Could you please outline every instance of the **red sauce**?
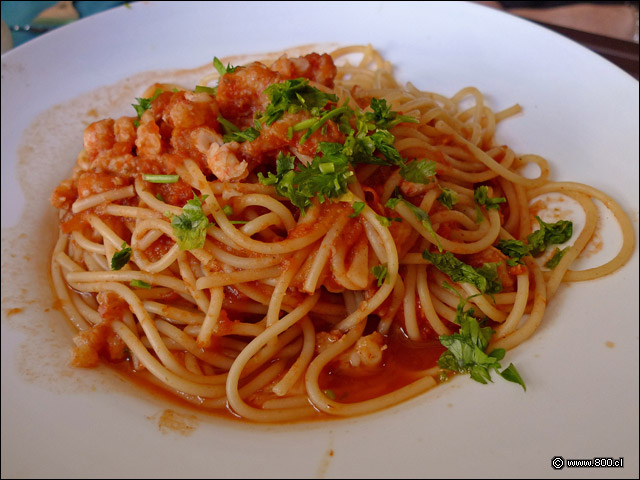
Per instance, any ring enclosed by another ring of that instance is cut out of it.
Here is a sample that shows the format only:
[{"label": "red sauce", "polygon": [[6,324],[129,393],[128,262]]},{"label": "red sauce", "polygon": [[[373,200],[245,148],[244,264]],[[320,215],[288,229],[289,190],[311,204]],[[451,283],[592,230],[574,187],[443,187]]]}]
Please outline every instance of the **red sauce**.
[{"label": "red sauce", "polygon": [[411,383],[421,377],[419,372],[436,366],[438,359],[445,349],[436,338],[422,342],[411,342],[399,333],[390,335],[385,340],[388,347],[384,350],[382,365],[371,371],[370,375],[352,376],[340,374],[329,364],[322,373],[319,380],[319,384],[323,389],[332,391],[337,402],[352,403],[367,400],[396,390]]}]

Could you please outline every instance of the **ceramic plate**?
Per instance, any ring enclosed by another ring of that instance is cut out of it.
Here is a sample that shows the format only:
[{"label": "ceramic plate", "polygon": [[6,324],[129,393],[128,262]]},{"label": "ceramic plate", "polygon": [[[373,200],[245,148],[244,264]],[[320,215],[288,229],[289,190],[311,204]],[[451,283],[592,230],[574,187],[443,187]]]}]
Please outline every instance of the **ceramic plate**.
[{"label": "ceramic plate", "polygon": [[[567,39],[531,23],[473,4],[454,2],[399,3],[395,2],[278,3],[138,2],[60,28],[2,55],[2,477],[275,477],[590,477],[638,477],[638,253],[617,273],[593,282],[563,286],[548,307],[543,324],[533,338],[507,355],[527,381],[527,391],[501,380],[486,386],[461,377],[419,397],[378,413],[358,418],[287,425],[256,425],[196,413],[130,385],[108,368],[77,370],[67,365],[72,332],[53,302],[48,283],[47,258],[54,242],[56,214],[48,202],[51,190],[69,174],[82,144],[82,129],[90,122],[108,116],[132,115],[132,100],[156,79],[176,79],[191,86],[201,71],[181,71],[210,63],[212,57],[273,52],[298,45],[373,44],[395,67],[397,77],[422,89],[451,95],[465,86],[478,86],[495,111],[520,102],[524,112],[499,126],[498,138],[519,153],[536,153],[549,159],[553,179],[588,183],[612,195],[627,210],[638,233],[638,82],[607,61]],[[566,459],[623,458],[623,469],[552,469],[551,460],[557,455]],[[619,240],[614,226],[602,233],[603,257],[614,251]]]}]

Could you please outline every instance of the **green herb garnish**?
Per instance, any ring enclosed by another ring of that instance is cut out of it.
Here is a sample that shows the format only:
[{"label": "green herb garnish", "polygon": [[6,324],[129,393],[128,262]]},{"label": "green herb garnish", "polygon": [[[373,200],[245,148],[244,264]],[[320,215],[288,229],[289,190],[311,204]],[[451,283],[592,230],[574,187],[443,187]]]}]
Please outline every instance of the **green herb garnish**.
[{"label": "green herb garnish", "polygon": [[527,237],[530,248],[531,255],[537,257],[541,255],[550,244],[562,244],[571,238],[573,231],[573,226],[571,221],[561,220],[553,224],[542,221],[539,216],[535,216],[540,226],[540,229],[532,233]]},{"label": "green herb garnish", "polygon": [[570,247],[567,247],[563,249],[556,247],[552,256],[544,265],[546,268],[553,269],[557,266],[563,257]]},{"label": "green herb garnish", "polygon": [[431,234],[439,251],[443,251],[435,231],[431,223],[428,213],[413,204],[402,197],[401,195],[397,194],[399,196],[390,198],[385,205],[386,207],[394,209],[399,202],[403,202],[418,219],[423,227]]},{"label": "green herb garnish", "polygon": [[210,87],[201,85],[197,85],[194,90],[197,93],[202,93],[200,92],[207,93],[213,95],[217,94],[216,93],[216,88],[214,87]]},{"label": "green herb garnish", "polygon": [[354,218],[358,216],[362,211],[366,205],[365,202],[363,202],[357,201],[353,203],[352,207],[354,211],[353,213],[349,215],[349,217]]},{"label": "green herb garnish", "polygon": [[437,199],[440,203],[448,209],[451,210],[458,201],[458,195],[456,191],[452,189],[440,186],[440,184],[437,184],[442,192]]},{"label": "green herb garnish", "polygon": [[216,57],[214,57],[213,62],[213,67],[216,69],[220,76],[221,76],[227,73],[231,73],[235,71],[238,67],[234,67],[229,64],[225,67],[223,63]]},{"label": "green herb garnish", "polygon": [[321,142],[318,147],[323,156],[316,156],[310,164],[306,165],[299,163],[296,170],[294,164],[295,157],[280,152],[276,160],[277,169],[276,174],[269,172],[266,178],[259,172],[258,177],[260,182],[266,185],[274,185],[278,194],[287,198],[304,213],[311,204],[311,199],[318,198],[321,203],[328,199],[336,198],[347,192],[347,186],[353,175],[348,159],[342,151],[342,145],[337,143]]},{"label": "green herb garnish", "polygon": [[144,112],[150,108],[152,103],[162,92],[161,88],[157,88],[151,98],[136,98],[139,104],[132,104],[137,114],[139,120],[144,113]]},{"label": "green herb garnish", "polygon": [[502,285],[498,276],[497,271],[498,263],[485,263],[481,268],[475,268],[463,262],[455,257],[451,252],[442,253],[434,253],[424,250],[422,254],[423,258],[429,261],[442,272],[448,275],[452,281],[468,283],[475,286],[482,293],[490,294],[499,293],[502,289]]},{"label": "green herb garnish", "polygon": [[119,270],[123,268],[129,261],[132,253],[131,247],[127,246],[127,242],[123,242],[120,250],[114,253],[111,260],[111,270]]},{"label": "green herb garnish", "polygon": [[166,175],[146,174],[141,175],[144,180],[150,183],[168,184],[173,183],[177,183],[179,180],[179,175]]},{"label": "green herb garnish", "polygon": [[317,116],[324,107],[330,102],[337,102],[339,98],[335,95],[325,93],[318,89],[309,85],[309,80],[305,78],[299,78],[273,84],[266,88],[264,92],[270,100],[270,104],[266,107],[265,111],[258,119],[261,124],[271,125],[277,120],[286,112],[295,113],[303,109],[310,111],[312,114]]},{"label": "green herb garnish", "polygon": [[149,289],[151,288],[151,284],[141,280],[133,279],[135,280],[131,280],[130,285],[130,286],[140,288]]},{"label": "green herb garnish", "polygon": [[191,250],[203,247],[206,239],[206,234],[207,228],[211,225],[208,219],[204,214],[202,208],[202,202],[208,197],[204,194],[201,198],[197,197],[194,192],[194,198],[188,201],[184,207],[182,215],[176,215],[169,213],[164,214],[171,219],[171,224],[175,236],[176,236],[180,250]]},{"label": "green herb garnish", "polygon": [[494,332],[490,327],[481,327],[474,315],[474,309],[470,308],[465,311],[464,307],[471,297],[465,299],[461,297],[457,291],[447,284],[443,286],[453,291],[461,298],[456,311],[455,322],[461,326],[459,332],[451,335],[444,335],[439,337],[440,343],[448,349],[439,357],[438,364],[441,369],[461,373],[469,373],[472,379],[486,385],[491,380],[490,371],[493,370],[505,380],[519,384],[526,392],[526,385],[512,363],[504,371],[500,371],[501,365],[499,361],[505,357],[505,349],[495,349],[487,355],[486,351]]},{"label": "green herb garnish", "polygon": [[371,268],[371,272],[377,280],[377,286],[379,287],[387,281],[388,273],[388,267],[386,263],[380,265],[376,265]]}]

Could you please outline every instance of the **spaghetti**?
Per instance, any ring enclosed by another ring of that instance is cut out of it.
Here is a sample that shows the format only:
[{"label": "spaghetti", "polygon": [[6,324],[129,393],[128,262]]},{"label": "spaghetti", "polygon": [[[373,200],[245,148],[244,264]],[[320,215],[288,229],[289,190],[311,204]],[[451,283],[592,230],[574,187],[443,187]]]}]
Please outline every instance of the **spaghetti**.
[{"label": "spaghetti", "polygon": [[[465,88],[450,98],[396,83],[390,65],[370,46],[352,46],[332,52],[233,67],[214,60],[215,70],[194,91],[163,83],[151,86],[135,106],[138,116],[101,120],[88,126],[73,175],[55,190],[51,201],[60,211],[60,234],[52,256],[51,271],[55,293],[77,331],[72,363],[85,368],[101,361],[118,362],[142,378],[195,405],[260,422],[289,421],[321,415],[348,416],[374,412],[420,394],[446,379],[446,373],[466,372],[485,384],[491,371],[524,386],[514,366],[499,370],[504,353],[533,335],[560,283],[587,280],[611,273],[628,261],[634,246],[633,229],[624,211],[608,195],[583,184],[550,181],[547,160],[535,155],[519,155],[495,140],[496,124],[522,111],[519,105],[494,113],[476,88]],[[553,191],[574,199],[586,213],[586,223],[569,248],[559,249],[546,269],[534,257],[574,237],[570,222],[547,223],[537,218],[539,228],[532,230],[531,199]],[[624,238],[618,255],[603,266],[582,271],[569,270],[596,230],[597,214],[593,199],[601,201],[617,218]],[[534,163],[541,173],[535,178],[524,177],[521,170]]]}]

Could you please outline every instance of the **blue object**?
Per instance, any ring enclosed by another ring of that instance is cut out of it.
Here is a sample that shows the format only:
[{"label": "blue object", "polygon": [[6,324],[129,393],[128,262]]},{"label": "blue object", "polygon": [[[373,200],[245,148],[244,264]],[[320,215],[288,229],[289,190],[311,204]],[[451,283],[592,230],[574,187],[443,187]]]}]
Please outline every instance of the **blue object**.
[{"label": "blue object", "polygon": [[[56,1],[1,1],[1,12],[2,20],[10,27],[14,25],[28,25],[43,11],[57,3]],[[79,15],[79,18],[84,18],[93,14],[131,2],[119,1],[74,1],[73,5]],[[11,31],[14,47],[26,42],[40,35],[39,33],[20,31]]]}]

